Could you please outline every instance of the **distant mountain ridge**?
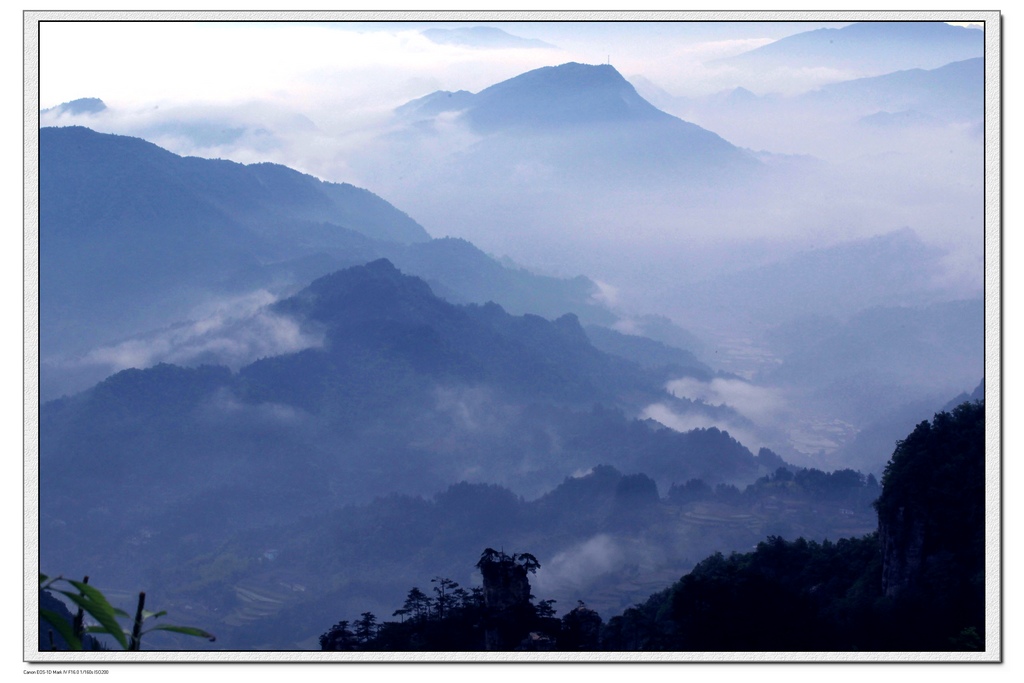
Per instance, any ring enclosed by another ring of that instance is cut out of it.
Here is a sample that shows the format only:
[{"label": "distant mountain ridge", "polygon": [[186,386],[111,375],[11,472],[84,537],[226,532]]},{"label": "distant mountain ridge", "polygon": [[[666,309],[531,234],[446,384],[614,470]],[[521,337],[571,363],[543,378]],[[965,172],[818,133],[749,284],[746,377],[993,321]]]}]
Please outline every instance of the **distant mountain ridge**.
[{"label": "distant mountain ridge", "polygon": [[769,265],[750,268],[695,284],[688,292],[691,299],[760,321],[829,312],[844,315],[872,306],[897,304],[916,305],[943,299],[947,293],[931,291],[920,284],[918,272],[934,272],[944,252],[922,241],[915,231],[907,227],[884,234],[841,243],[821,249],[806,250]]},{"label": "distant mountain ridge", "polygon": [[614,122],[664,121],[674,118],[656,108],[638,95],[633,87],[610,65],[590,65],[575,63],[569,63],[558,66],[545,67],[528,72],[486,88],[476,95],[467,116],[475,128],[487,130],[521,126],[559,127]]},{"label": "distant mountain ridge", "polygon": [[909,22],[905,21],[874,21],[855,23],[839,29],[823,28],[792,35],[733,57],[717,60],[716,64],[753,66],[762,69],[789,67],[823,67],[852,70],[866,76],[914,68],[935,68],[951,62],[980,57],[984,47],[984,33],[980,30],[954,26],[938,21]]},{"label": "distant mountain ridge", "polygon": [[477,93],[439,91],[403,105],[398,111],[410,112],[414,111],[434,114],[446,111],[466,111],[468,120],[479,130],[492,131],[508,127],[556,127],[614,121],[662,120],[673,117],[659,110],[638,95],[633,87],[611,65],[591,65],[576,63],[568,63],[558,66],[542,67],[490,86]]},{"label": "distant mountain ridge", "polygon": [[[693,168],[699,165],[706,170],[732,165],[747,167],[758,165],[751,157],[712,132],[661,111],[642,98],[625,78],[610,64],[592,65],[572,62],[533,70],[493,85],[475,94],[464,92],[435,92],[399,107],[396,111],[402,118],[432,117],[445,112],[457,112],[470,129],[487,136],[514,137],[524,145],[542,142],[550,147],[544,158],[557,165],[583,161],[597,167],[610,163],[613,158],[616,166],[643,164],[664,167]],[[486,152],[497,157],[517,157],[515,148],[484,141],[472,152],[479,157]]]},{"label": "distant mountain ridge", "polygon": [[[192,212],[217,212],[221,221],[262,218],[261,231],[253,236],[267,240],[280,240],[295,237],[279,221],[327,222],[375,238],[407,243],[427,240],[431,237],[412,219],[370,192],[347,184],[327,183],[280,165],[267,163],[247,165],[226,161],[181,157],[140,139],[102,134],[83,127],[43,128],[40,132],[41,192],[46,193],[52,183],[63,183],[53,188],[76,198],[77,213],[62,203],[71,199],[56,193],[41,208],[44,220],[87,220],[92,216],[103,217],[104,205],[111,200],[100,192],[106,187],[123,194],[134,191],[127,183],[136,180],[166,184],[171,188],[194,195]],[[144,220],[152,215],[122,216],[120,220]]]},{"label": "distant mountain ridge", "polygon": [[438,44],[490,49],[511,48],[554,48],[554,46],[538,39],[529,39],[514,35],[495,27],[485,26],[472,26],[448,29],[434,28],[422,31],[421,35]]},{"label": "distant mountain ridge", "polygon": [[823,103],[852,105],[859,109],[872,108],[893,113],[915,110],[923,115],[940,117],[945,120],[980,122],[984,117],[984,60],[979,57],[951,63],[931,70],[919,69],[904,70],[880,76],[852,80],[824,86],[803,96],[810,104]]},{"label": "distant mountain ridge", "polygon": [[508,256],[537,268],[568,275],[574,271],[605,279],[610,277],[572,255],[579,250],[573,238],[584,233],[605,240],[622,238],[611,225],[634,220],[647,227],[649,214],[664,221],[659,204],[669,197],[708,206],[704,196],[772,173],[752,154],[707,129],[663,112],[642,98],[612,65],[569,63],[532,70],[475,92],[437,91],[397,107],[379,154],[351,161],[356,172],[375,179],[378,189],[415,215],[430,231],[465,237],[490,253]]},{"label": "distant mountain ridge", "polygon": [[984,58],[977,57],[948,63],[932,68],[912,68],[825,84],[797,95],[756,95],[742,86],[701,97],[673,96],[641,76],[636,79],[642,90],[658,103],[675,112],[686,113],[697,120],[722,122],[723,116],[742,118],[764,118],[775,126],[781,125],[796,112],[814,113],[828,121],[848,121],[871,116],[877,123],[887,118],[892,122],[910,124],[936,124],[944,122],[979,123],[983,120]]}]

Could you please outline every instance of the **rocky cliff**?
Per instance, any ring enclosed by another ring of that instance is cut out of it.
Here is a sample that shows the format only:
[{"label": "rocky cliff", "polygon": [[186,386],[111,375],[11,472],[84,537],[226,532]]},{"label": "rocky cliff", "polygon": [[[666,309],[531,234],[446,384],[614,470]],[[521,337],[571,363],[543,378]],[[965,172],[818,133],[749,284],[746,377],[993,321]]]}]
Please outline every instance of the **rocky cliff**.
[{"label": "rocky cliff", "polygon": [[985,546],[985,413],[984,402],[965,402],[948,412],[937,413],[932,422],[922,422],[907,438],[899,442],[883,476],[883,492],[876,503],[882,556],[882,592],[897,607],[910,609],[918,615],[917,628],[955,634],[969,628],[980,629],[984,623]]}]

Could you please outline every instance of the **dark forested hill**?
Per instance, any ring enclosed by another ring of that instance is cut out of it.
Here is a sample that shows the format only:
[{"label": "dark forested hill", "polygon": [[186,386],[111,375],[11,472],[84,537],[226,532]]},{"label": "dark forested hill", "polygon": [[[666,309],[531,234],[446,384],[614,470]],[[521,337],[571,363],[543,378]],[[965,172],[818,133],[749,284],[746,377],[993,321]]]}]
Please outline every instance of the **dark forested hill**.
[{"label": "dark forested hill", "polygon": [[[576,466],[591,466],[595,448],[613,464],[642,459],[658,440],[649,428],[634,426],[614,411],[587,424],[595,403],[634,414],[654,400],[669,400],[662,387],[663,375],[594,349],[576,318],[569,314],[552,322],[534,315],[512,316],[496,304],[457,306],[436,297],[422,280],[402,274],[385,259],[320,278],[296,295],[272,305],[269,314],[288,323],[312,340],[308,349],[259,359],[234,373],[223,367],[178,368],[170,365],[120,372],[87,392],[43,406],[42,457],[67,461],[74,451],[94,453],[100,462],[127,456],[143,442],[170,451],[175,443],[193,458],[205,453],[234,462],[232,440],[251,458],[266,452],[268,467],[277,447],[311,453],[301,466],[310,467],[317,453],[334,463],[338,475],[314,483],[354,495],[370,477],[426,493],[460,476],[459,472],[479,470],[489,480],[533,487],[555,482]],[[654,469],[668,477],[676,466],[680,477],[707,475],[730,479],[757,475],[750,452],[738,444],[724,448],[722,465],[665,461]],[[703,410],[699,405],[675,398],[678,410]],[[567,434],[593,444],[575,449]],[[243,430],[254,421],[259,425],[260,438]],[[603,440],[595,430],[610,430],[620,436]],[[154,460],[162,467],[181,457]],[[387,471],[386,462],[393,460],[398,473]]]},{"label": "dark forested hill", "polygon": [[[593,348],[576,317],[513,316],[496,304],[456,306],[433,295],[428,285],[381,260],[319,278],[304,290],[271,306],[271,314],[316,341],[302,351],[265,357],[234,372],[223,366],[182,367],[165,364],[117,373],[86,392],[44,404],[40,410],[41,555],[48,564],[75,563],[65,571],[108,577],[120,584],[145,585],[172,547],[176,566],[189,565],[258,529],[290,523],[304,516],[389,494],[428,495],[458,481],[500,484],[520,495],[539,496],[572,474],[600,463],[648,473],[661,487],[699,477],[710,484],[749,482],[777,466],[776,460],[758,458],[728,434],[713,428],[680,433],[632,417],[653,400],[667,400],[660,374]],[[674,398],[677,410],[705,411],[701,405]]]}]

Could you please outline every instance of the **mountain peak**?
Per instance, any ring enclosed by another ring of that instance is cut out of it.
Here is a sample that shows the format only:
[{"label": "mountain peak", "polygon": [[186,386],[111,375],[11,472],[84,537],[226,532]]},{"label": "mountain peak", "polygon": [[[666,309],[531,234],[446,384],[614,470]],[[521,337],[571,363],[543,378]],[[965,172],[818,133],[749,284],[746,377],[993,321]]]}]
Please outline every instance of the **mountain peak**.
[{"label": "mountain peak", "polygon": [[472,26],[449,29],[433,28],[422,31],[422,36],[437,44],[490,49],[513,48],[554,48],[554,46],[541,40],[524,38],[510,34],[496,27],[484,26]]},{"label": "mountain peak", "polygon": [[406,118],[429,118],[444,112],[461,110],[471,105],[474,95],[466,90],[453,91],[436,91],[423,97],[413,100],[396,108],[394,113]]},{"label": "mountain peak", "polygon": [[569,62],[558,65],[543,67],[526,72],[506,82],[521,80],[563,79],[566,83],[577,82],[583,79],[588,79],[592,82],[597,83],[602,81],[613,82],[625,82],[624,78],[611,64],[590,64],[575,62]]},{"label": "mountain peak", "polygon": [[555,127],[583,124],[671,118],[641,97],[627,80],[611,64],[593,65],[572,62],[556,66],[544,67],[530,71],[487,88],[476,95],[473,106],[467,114],[471,122],[478,128],[489,129],[511,126],[533,126],[542,125]]},{"label": "mountain peak", "polygon": [[382,258],[363,265],[337,271],[319,278],[294,296],[275,303],[275,311],[288,315],[298,315],[324,323],[351,325],[356,321],[391,319],[405,319],[424,320],[450,316],[454,307],[435,296],[429,286],[419,278],[403,274],[388,259]]},{"label": "mountain peak", "polygon": [[529,71],[489,87],[479,93],[478,96],[485,97],[514,92],[520,92],[527,89],[552,89],[551,95],[557,91],[568,92],[578,92],[606,88],[623,88],[636,93],[625,78],[610,64],[595,65],[573,62],[559,65],[543,67]]},{"label": "mountain peak", "polygon": [[68,114],[70,115],[93,114],[99,113],[107,109],[106,105],[101,99],[89,97],[90,98],[81,98],[60,104],[50,108],[42,110],[42,114],[51,113],[58,115]]}]

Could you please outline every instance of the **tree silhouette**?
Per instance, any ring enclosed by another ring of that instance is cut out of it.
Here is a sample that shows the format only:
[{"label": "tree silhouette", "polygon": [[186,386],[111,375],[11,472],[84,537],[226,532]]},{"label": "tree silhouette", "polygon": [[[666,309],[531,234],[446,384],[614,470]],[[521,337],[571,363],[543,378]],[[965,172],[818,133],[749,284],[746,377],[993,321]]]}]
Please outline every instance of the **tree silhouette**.
[{"label": "tree silhouette", "polygon": [[533,606],[527,576],[541,566],[531,553],[511,554],[487,548],[476,563],[484,577],[484,585],[467,590],[451,579],[439,575],[431,579],[433,600],[416,586],[409,590],[402,608],[395,610],[391,616],[400,617],[400,622],[389,621],[379,624],[372,612],[364,612],[351,631],[347,621],[340,622],[320,638],[322,650],[397,650],[464,651],[488,649],[509,650],[521,647],[532,650],[553,648],[561,623],[554,617],[553,600],[543,601],[539,608]]},{"label": "tree silhouette", "polygon": [[363,612],[360,619],[356,624],[356,628],[355,635],[361,644],[367,644],[376,634],[376,625],[377,621],[375,615],[370,612]]},{"label": "tree silhouette", "polygon": [[408,594],[403,609],[412,614],[415,620],[423,620],[428,612],[429,598],[417,587],[413,587]]},{"label": "tree silhouette", "polygon": [[535,573],[537,569],[541,566],[536,557],[529,553],[523,553],[513,557],[516,557],[517,562],[529,573]]},{"label": "tree silhouette", "polygon": [[489,547],[484,550],[475,566],[479,569],[480,568],[489,563],[506,561],[509,557],[503,552],[498,551]]},{"label": "tree silhouette", "polygon": [[451,592],[460,587],[457,583],[450,579],[440,577],[436,577],[430,581],[437,584],[433,589],[437,595],[435,602],[439,621],[443,620],[452,600]]},{"label": "tree silhouette", "polygon": [[356,644],[356,639],[354,634],[349,628],[349,621],[343,620],[337,623],[327,632],[321,635],[319,639],[321,650],[332,651],[341,651],[354,649]]},{"label": "tree silhouette", "polygon": [[541,618],[551,618],[555,616],[556,612],[553,606],[556,601],[557,600],[550,599],[546,600],[543,600],[539,602],[536,609],[537,616]]}]

